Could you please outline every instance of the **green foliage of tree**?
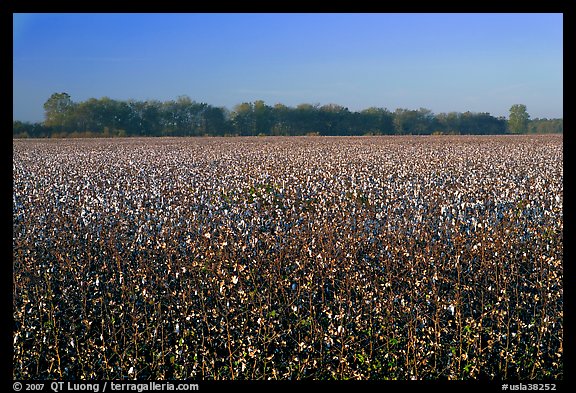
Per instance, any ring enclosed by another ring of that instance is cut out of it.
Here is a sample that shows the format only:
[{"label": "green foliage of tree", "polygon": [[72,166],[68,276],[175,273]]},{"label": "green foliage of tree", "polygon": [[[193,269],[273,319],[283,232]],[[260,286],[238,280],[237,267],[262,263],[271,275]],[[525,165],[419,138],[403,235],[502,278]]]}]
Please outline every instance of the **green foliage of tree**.
[{"label": "green foliage of tree", "polygon": [[543,119],[535,118],[537,119],[530,120],[528,124],[528,133],[537,134],[562,133],[563,133],[563,119]]},{"label": "green foliage of tree", "polygon": [[356,121],[361,124],[361,129],[363,129],[365,133],[376,135],[390,135],[394,133],[394,114],[387,109],[383,108],[371,107],[360,112]]},{"label": "green foliage of tree", "polygon": [[526,105],[520,104],[515,104],[510,107],[509,123],[508,121],[510,133],[524,133],[528,131],[528,124],[530,116],[527,111]]},{"label": "green foliage of tree", "polygon": [[456,112],[451,112],[449,113],[441,113],[436,116],[437,125],[438,125],[437,130],[435,130],[435,133],[444,134],[460,134],[461,128],[461,114]]},{"label": "green foliage of tree", "polygon": [[411,110],[399,108],[394,113],[394,118],[393,122],[396,135],[397,134],[412,134],[417,135],[430,134],[433,132],[434,124],[434,117],[431,111],[422,107],[418,110]]},{"label": "green foliage of tree", "polygon": [[53,93],[44,104],[43,106],[45,110],[45,120],[44,122],[45,126],[59,128],[63,133],[71,124],[71,114],[75,105],[68,93]]},{"label": "green foliage of tree", "polygon": [[318,125],[318,132],[322,135],[350,135],[355,133],[354,126],[351,121],[352,119],[352,115],[348,109],[340,105],[331,103],[320,107],[319,109],[318,116],[320,121]]},{"label": "green foliage of tree", "polygon": [[236,106],[233,111],[231,115],[231,119],[233,126],[239,135],[243,136],[248,135],[254,135],[256,127],[256,122],[254,112],[254,107],[252,103],[245,102]]},{"label": "green foliage of tree", "polygon": [[273,108],[267,105],[262,100],[258,100],[254,102],[253,106],[254,126],[255,130],[254,130],[257,135],[271,135],[271,131],[273,123]]}]

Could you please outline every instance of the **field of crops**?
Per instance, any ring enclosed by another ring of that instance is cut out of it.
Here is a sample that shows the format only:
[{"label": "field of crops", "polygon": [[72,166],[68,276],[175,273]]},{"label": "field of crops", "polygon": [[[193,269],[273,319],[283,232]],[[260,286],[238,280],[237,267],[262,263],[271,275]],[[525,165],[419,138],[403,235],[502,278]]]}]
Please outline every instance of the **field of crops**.
[{"label": "field of crops", "polygon": [[13,377],[17,379],[486,379],[518,378],[522,380],[563,379],[563,136],[332,137],[151,139],[13,140]]}]

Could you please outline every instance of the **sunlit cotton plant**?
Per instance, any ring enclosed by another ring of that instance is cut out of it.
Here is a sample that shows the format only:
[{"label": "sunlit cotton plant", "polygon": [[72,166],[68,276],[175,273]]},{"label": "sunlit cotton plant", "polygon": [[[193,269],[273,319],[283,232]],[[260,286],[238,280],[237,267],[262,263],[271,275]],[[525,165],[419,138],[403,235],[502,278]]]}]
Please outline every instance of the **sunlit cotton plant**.
[{"label": "sunlit cotton plant", "polygon": [[240,138],[153,138],[109,139],[13,140],[13,379],[94,379],[125,380],[190,379],[223,380],[314,379],[433,380],[437,379],[546,380],[563,379],[563,137],[558,135],[494,136]]}]

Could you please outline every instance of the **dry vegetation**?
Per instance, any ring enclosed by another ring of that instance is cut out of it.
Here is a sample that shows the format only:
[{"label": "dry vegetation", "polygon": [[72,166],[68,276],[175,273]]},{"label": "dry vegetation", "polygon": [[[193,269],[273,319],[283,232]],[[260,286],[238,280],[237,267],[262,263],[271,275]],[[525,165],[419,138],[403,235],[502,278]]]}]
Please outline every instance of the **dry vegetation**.
[{"label": "dry vegetation", "polygon": [[463,137],[251,138],[148,139],[13,141],[13,377],[19,379],[149,379],[348,379],[376,379],[563,378],[563,155],[562,136]]}]

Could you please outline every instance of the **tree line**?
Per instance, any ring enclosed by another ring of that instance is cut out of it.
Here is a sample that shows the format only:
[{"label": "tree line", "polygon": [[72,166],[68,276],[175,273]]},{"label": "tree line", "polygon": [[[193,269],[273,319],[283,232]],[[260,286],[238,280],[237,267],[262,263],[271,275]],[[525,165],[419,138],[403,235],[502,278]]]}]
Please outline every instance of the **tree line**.
[{"label": "tree line", "polygon": [[337,136],[372,135],[488,134],[527,133],[563,133],[563,119],[530,119],[524,105],[517,104],[510,107],[510,119],[495,117],[487,113],[466,112],[434,113],[425,107],[415,110],[399,108],[392,112],[385,108],[372,107],[358,112],[353,112],[338,104],[316,105],[305,103],[292,107],[278,103],[271,107],[261,100],[238,104],[232,110],[194,101],[187,96],[180,96],[175,100],[165,101],[151,100],[141,101],[133,100],[121,101],[104,97],[99,99],[91,98],[82,102],[74,102],[68,93],[55,93],[44,103],[45,121],[41,123],[13,121],[13,134],[14,138],[145,136],[232,136],[275,135],[279,136],[300,135],[333,135]]}]

